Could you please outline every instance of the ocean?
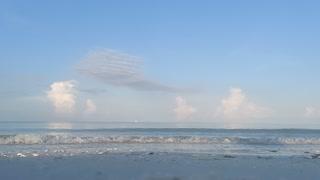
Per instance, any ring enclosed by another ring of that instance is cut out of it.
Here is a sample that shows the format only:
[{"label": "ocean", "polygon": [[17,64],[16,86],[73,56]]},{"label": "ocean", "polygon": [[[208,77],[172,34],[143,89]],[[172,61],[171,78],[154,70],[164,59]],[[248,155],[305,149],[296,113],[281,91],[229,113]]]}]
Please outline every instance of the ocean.
[{"label": "ocean", "polygon": [[215,124],[187,123],[148,123],[134,122],[128,123],[78,122],[74,123],[50,122],[0,122],[0,157],[22,157],[43,156],[79,156],[88,154],[125,153],[197,153],[220,155],[239,155],[308,156],[319,153],[320,149],[320,130],[306,129],[262,129],[224,128]]}]

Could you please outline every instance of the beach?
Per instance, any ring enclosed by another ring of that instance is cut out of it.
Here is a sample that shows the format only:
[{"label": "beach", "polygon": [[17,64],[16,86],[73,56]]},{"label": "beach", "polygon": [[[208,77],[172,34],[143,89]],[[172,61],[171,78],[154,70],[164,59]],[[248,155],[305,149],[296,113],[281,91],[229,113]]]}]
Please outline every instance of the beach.
[{"label": "beach", "polygon": [[287,0],[199,0],[91,0],[0,0],[0,180],[204,180],[320,180],[320,83],[316,81],[320,76],[320,0],[293,1]]},{"label": "beach", "polygon": [[118,153],[88,154],[72,156],[49,156],[27,157],[1,157],[0,162],[0,169],[1,179],[9,179],[13,180],[24,179],[42,180],[43,179],[53,180],[70,179],[86,180],[93,179],[101,179],[115,180],[119,179],[146,180],[160,180],[197,179],[208,179],[227,180],[231,179],[264,180],[277,179],[282,180],[319,179],[320,175],[320,159],[316,158],[312,158],[308,155],[304,156],[263,156],[249,155],[241,156],[188,153],[145,152],[132,152],[130,153]]},{"label": "beach", "polygon": [[[174,128],[134,127],[122,128],[125,124],[99,123],[82,124],[76,123],[72,124],[73,129],[60,128],[50,128],[44,123],[20,123],[8,124],[4,123],[0,132],[0,180],[19,180],[23,179],[40,180],[67,180],[71,179],[84,180],[196,180],[274,180],[318,180],[320,176],[320,130],[296,129],[231,129],[197,128]],[[149,124],[155,126],[159,124]]]}]

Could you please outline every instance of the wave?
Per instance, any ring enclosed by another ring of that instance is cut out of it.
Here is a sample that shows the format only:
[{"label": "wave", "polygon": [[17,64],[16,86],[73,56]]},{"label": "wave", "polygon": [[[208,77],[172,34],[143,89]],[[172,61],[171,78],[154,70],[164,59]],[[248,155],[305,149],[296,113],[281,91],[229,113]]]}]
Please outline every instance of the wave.
[{"label": "wave", "polygon": [[232,144],[255,145],[320,145],[320,138],[306,138],[270,137],[210,137],[188,136],[172,136],[168,137],[156,136],[116,136],[94,137],[82,137],[66,135],[62,134],[52,135],[26,134],[18,134],[16,135],[8,135],[0,136],[0,144],[4,145],[17,144],[26,144],[30,145],[35,144],[97,144],[120,143],[130,143],[149,144],[153,143],[160,144],[172,143],[181,144]]}]

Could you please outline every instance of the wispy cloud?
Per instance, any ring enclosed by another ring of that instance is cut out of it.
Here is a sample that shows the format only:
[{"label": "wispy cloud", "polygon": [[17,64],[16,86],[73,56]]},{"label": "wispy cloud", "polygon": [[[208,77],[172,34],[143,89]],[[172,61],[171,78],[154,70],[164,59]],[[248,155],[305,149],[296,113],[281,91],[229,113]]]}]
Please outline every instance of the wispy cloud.
[{"label": "wispy cloud", "polygon": [[187,101],[183,98],[179,96],[177,97],[176,98],[176,105],[177,105],[175,109],[174,110],[175,114],[176,112],[176,117],[179,119],[183,119],[187,118],[194,113],[197,112],[197,109],[196,109],[190,105],[187,104]]},{"label": "wispy cloud", "polygon": [[0,91],[0,97],[6,98],[19,97],[23,97],[28,96],[31,94],[27,92],[25,92],[23,91],[19,89],[20,90],[13,89],[15,90],[8,90]]},{"label": "wispy cloud", "polygon": [[95,113],[97,108],[96,107],[95,102],[94,104],[93,100],[89,99],[87,99],[86,104],[86,108],[84,112],[85,115],[89,115]]},{"label": "wispy cloud", "polygon": [[85,88],[87,89],[81,88],[76,89],[80,92],[91,94],[96,95],[103,94],[107,92],[107,91],[106,89],[96,88]]},{"label": "wispy cloud", "polygon": [[101,49],[88,53],[84,60],[76,67],[76,70],[82,74],[87,75],[107,84],[111,85],[116,86],[126,87],[138,90],[155,91],[170,91],[174,92],[177,91],[177,88],[165,85],[149,79],[140,72],[139,62],[139,58],[134,56],[129,55],[116,50],[108,49]]},{"label": "wispy cloud", "polygon": [[248,118],[246,119],[255,118],[262,118],[267,117],[271,115],[271,110],[268,108],[263,107],[259,106],[252,102],[250,102],[240,88],[230,88],[230,93],[228,98],[222,100],[220,105],[216,110],[215,116],[220,118],[227,119],[241,119]]},{"label": "wispy cloud", "polygon": [[305,110],[304,117],[309,118],[315,118],[320,117],[320,110],[319,110],[313,106],[309,106],[305,108]]},{"label": "wispy cloud", "polygon": [[75,99],[76,97],[74,93],[75,88],[77,84],[78,83],[74,80],[72,80],[68,81],[56,82],[51,85],[51,90],[47,92],[47,97],[50,101],[54,107],[57,114],[63,115],[64,114],[69,114],[73,112],[74,107],[75,103]]}]

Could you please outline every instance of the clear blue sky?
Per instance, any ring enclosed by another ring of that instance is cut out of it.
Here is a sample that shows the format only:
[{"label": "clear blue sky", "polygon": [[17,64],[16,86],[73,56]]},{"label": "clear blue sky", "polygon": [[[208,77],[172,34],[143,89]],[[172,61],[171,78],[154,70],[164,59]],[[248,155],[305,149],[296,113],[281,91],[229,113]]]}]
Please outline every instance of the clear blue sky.
[{"label": "clear blue sky", "polygon": [[288,1],[282,0],[272,1],[238,1],[234,0],[222,1],[168,1],[130,1],[126,0],[102,1],[42,1],[2,0],[0,4],[0,98],[0,120],[40,120],[53,121],[57,120],[132,121],[168,121],[242,123],[247,122],[253,123],[296,124],[313,124],[320,123],[320,85],[318,81],[320,74],[320,22],[320,1]]}]

